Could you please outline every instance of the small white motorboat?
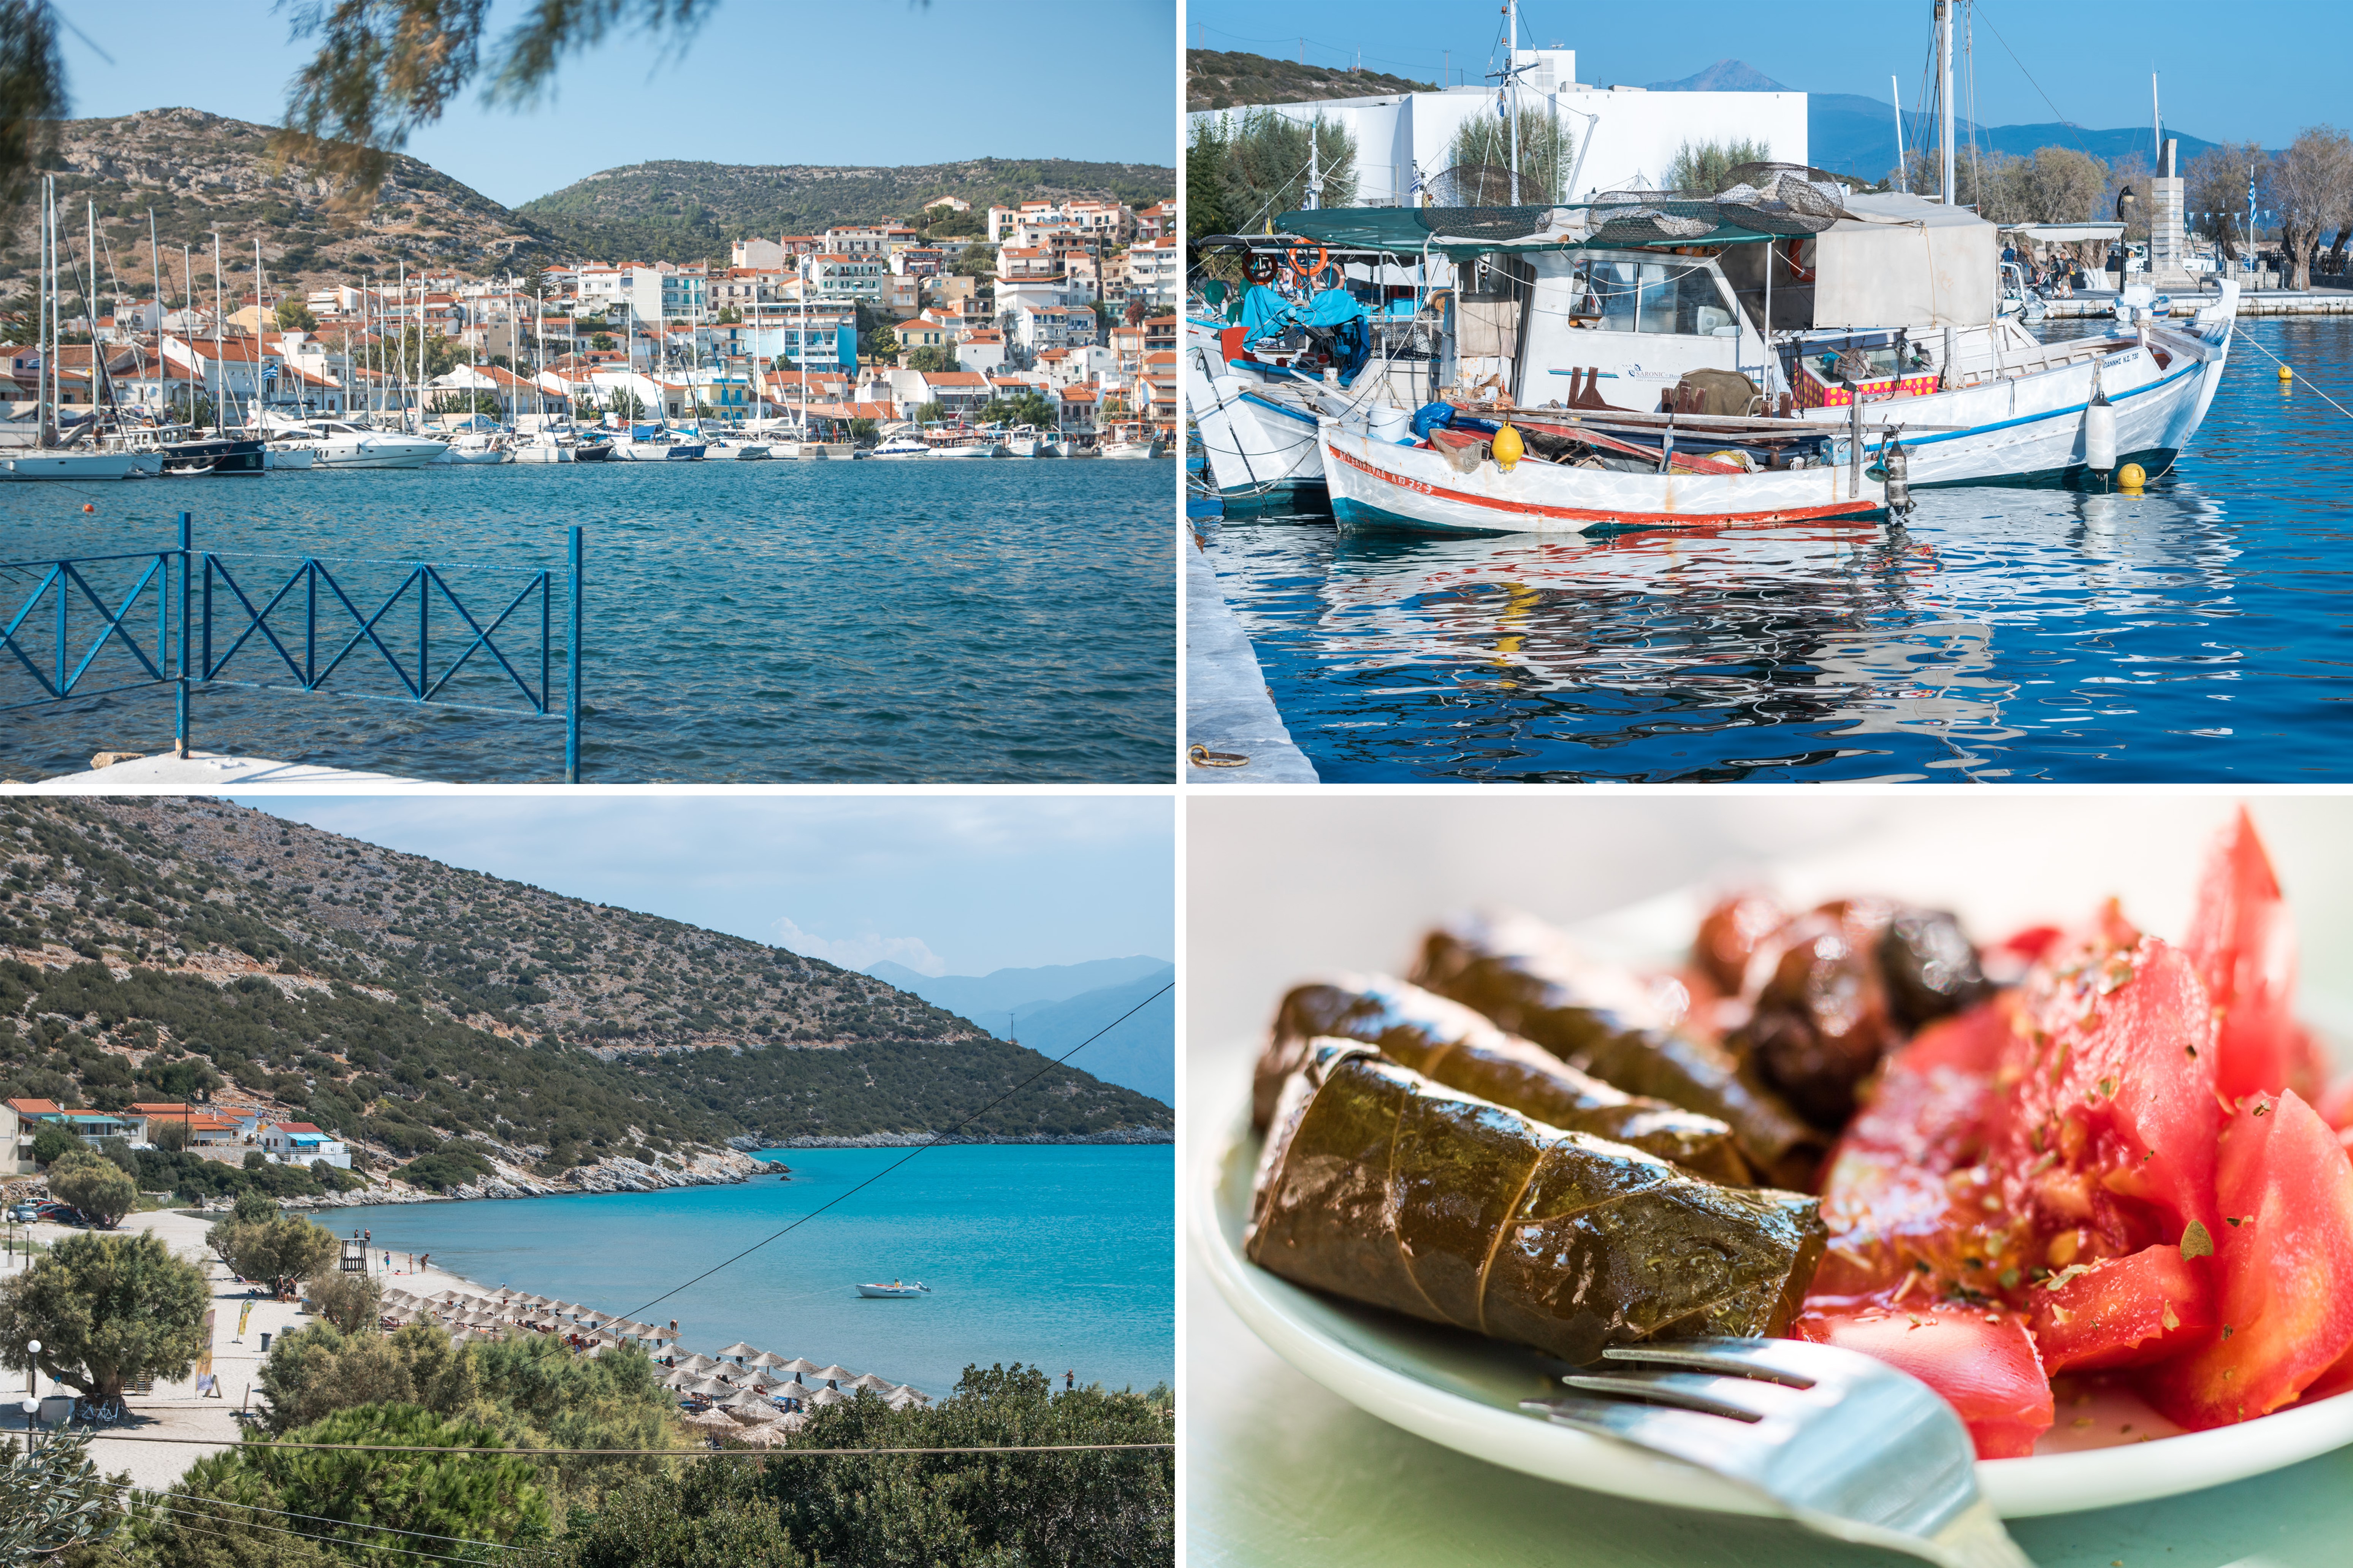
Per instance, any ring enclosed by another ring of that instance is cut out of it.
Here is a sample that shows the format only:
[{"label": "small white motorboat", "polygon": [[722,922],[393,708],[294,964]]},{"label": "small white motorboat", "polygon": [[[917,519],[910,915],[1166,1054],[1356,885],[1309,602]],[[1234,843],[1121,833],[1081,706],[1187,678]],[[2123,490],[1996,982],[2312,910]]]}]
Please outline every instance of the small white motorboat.
[{"label": "small white motorboat", "polygon": [[893,1279],[890,1284],[871,1283],[861,1283],[857,1288],[861,1297],[872,1299],[911,1299],[930,1294],[928,1287],[920,1282],[907,1283]]},{"label": "small white motorboat", "polygon": [[874,458],[927,458],[933,456],[933,448],[918,436],[908,433],[901,433],[893,436],[878,445],[867,455]]}]

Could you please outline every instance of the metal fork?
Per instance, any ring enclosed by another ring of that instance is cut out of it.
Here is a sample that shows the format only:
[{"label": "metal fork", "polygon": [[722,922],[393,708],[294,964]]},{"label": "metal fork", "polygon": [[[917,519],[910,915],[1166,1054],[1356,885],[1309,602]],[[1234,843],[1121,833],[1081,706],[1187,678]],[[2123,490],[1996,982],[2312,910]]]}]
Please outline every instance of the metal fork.
[{"label": "metal fork", "polygon": [[1896,1552],[1950,1568],[2033,1568],[1976,1487],[1973,1443],[1957,1415],[1923,1383],[1873,1358],[1835,1347],[1787,1340],[1706,1339],[1609,1348],[1606,1361],[1647,1365],[1571,1373],[1561,1380],[1578,1394],[1523,1402],[1522,1408],[1570,1426],[1677,1458],[1758,1491],[1820,1534]]}]

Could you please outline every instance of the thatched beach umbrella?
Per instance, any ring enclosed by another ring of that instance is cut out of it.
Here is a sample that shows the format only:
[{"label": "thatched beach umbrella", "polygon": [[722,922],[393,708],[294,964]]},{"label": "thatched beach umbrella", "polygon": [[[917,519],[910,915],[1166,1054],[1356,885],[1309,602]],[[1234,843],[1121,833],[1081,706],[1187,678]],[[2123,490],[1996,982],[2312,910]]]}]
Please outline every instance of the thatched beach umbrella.
[{"label": "thatched beach umbrella", "polygon": [[797,1433],[807,1426],[809,1418],[804,1412],[786,1412],[781,1414],[770,1425],[773,1429],[787,1433]]},{"label": "thatched beach umbrella", "polygon": [[930,1403],[929,1396],[912,1385],[900,1384],[893,1387],[887,1397],[895,1398],[904,1396],[915,1403],[926,1405]]},{"label": "thatched beach umbrella", "polygon": [[845,1390],[857,1389],[871,1390],[879,1393],[888,1393],[893,1386],[885,1379],[871,1373],[855,1378],[842,1386]]},{"label": "thatched beach umbrella", "polygon": [[806,1403],[812,1405],[829,1405],[852,1402],[854,1396],[846,1394],[832,1387],[818,1388],[807,1396]]},{"label": "thatched beach umbrella", "polygon": [[706,1373],[721,1364],[711,1358],[698,1353],[682,1358],[678,1363],[679,1369],[700,1373]]},{"label": "thatched beach umbrella", "polygon": [[901,1393],[895,1391],[884,1396],[884,1402],[888,1407],[895,1411],[916,1407],[924,1402],[920,1395],[910,1393]]},{"label": "thatched beach umbrella", "polygon": [[689,1384],[683,1392],[707,1398],[725,1398],[736,1394],[739,1391],[715,1378],[704,1378],[696,1383]]},{"label": "thatched beach umbrella", "polygon": [[817,1364],[803,1358],[797,1358],[776,1363],[776,1369],[797,1378],[804,1377],[819,1370]]},{"label": "thatched beach umbrella", "polygon": [[783,1358],[778,1357],[771,1352],[762,1352],[747,1359],[746,1365],[766,1369],[775,1369],[783,1368],[787,1364]]},{"label": "thatched beach umbrella", "polygon": [[806,1381],[819,1382],[834,1385],[853,1382],[859,1374],[837,1364],[817,1369],[807,1374]]},{"label": "thatched beach umbrella", "polygon": [[740,1362],[744,1358],[760,1354],[760,1352],[745,1343],[739,1342],[714,1352],[718,1357]]}]

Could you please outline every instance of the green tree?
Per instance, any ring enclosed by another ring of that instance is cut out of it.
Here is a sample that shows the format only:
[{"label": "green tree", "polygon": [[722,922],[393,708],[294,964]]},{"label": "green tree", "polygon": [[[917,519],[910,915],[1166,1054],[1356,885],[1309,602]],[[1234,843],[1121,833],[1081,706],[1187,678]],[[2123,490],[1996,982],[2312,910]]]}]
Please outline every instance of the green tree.
[{"label": "green tree", "polygon": [[118,1165],[100,1154],[85,1149],[65,1156],[53,1165],[48,1175],[49,1189],[55,1196],[77,1209],[95,1226],[111,1230],[137,1205],[138,1188],[135,1181]]},{"label": "green tree", "polygon": [[733,306],[721,308],[714,319],[715,322],[722,325],[741,323],[743,318],[741,310]]},{"label": "green tree", "polygon": [[810,1561],[794,1547],[778,1509],[747,1464],[727,1462],[684,1465],[673,1479],[644,1480],[611,1492],[544,1560],[545,1568],[702,1568],[719,1563],[748,1568],[801,1568]]},{"label": "green tree", "polygon": [[953,349],[935,345],[926,345],[915,349],[909,354],[908,368],[921,372],[950,373],[958,369],[958,363]]},{"label": "green tree", "polygon": [[263,1419],[271,1431],[282,1433],[359,1405],[408,1404],[447,1413],[470,1404],[479,1391],[465,1363],[471,1347],[453,1346],[439,1329],[426,1323],[406,1325],[390,1335],[366,1331],[347,1333],[331,1321],[311,1325],[277,1339],[259,1373],[259,1384],[269,1401]]},{"label": "green tree", "polygon": [[279,302],[275,309],[275,319],[281,331],[316,331],[318,325],[317,319],[302,300],[289,296]]},{"label": "green tree", "polygon": [[1196,120],[1189,128],[1186,153],[1187,189],[1185,209],[1187,234],[1189,240],[1205,235],[1229,233],[1234,219],[1227,180],[1229,152],[1224,129],[1228,122],[1224,117]]},{"label": "green tree", "polygon": [[62,1240],[25,1272],[0,1288],[0,1351],[12,1369],[25,1366],[26,1343],[37,1339],[43,1346],[37,1358],[42,1373],[94,1398],[118,1397],[126,1382],[151,1377],[185,1377],[206,1342],[202,1319],[211,1297],[203,1271],[176,1256],[151,1231],[115,1236],[79,1235]]},{"label": "green tree", "polygon": [[[327,1538],[333,1562],[389,1568],[416,1563],[417,1536],[440,1537],[443,1542],[527,1546],[548,1540],[553,1513],[533,1462],[503,1453],[495,1433],[408,1405],[380,1405],[350,1409],[286,1434],[290,1442],[329,1446],[293,1449],[259,1436],[195,1465],[177,1486],[173,1522],[158,1531],[164,1563],[194,1565],[206,1561],[193,1550],[203,1534],[250,1534],[256,1525],[281,1525],[285,1514],[305,1515],[307,1533]],[[448,1449],[448,1455],[370,1452],[360,1445]]]},{"label": "green tree", "polygon": [[1304,205],[1311,163],[1311,136],[1315,164],[1321,173],[1324,207],[1353,206],[1356,195],[1356,139],[1343,125],[1320,114],[1305,124],[1277,109],[1254,109],[1238,115],[1221,115],[1216,122],[1226,154],[1225,182],[1239,226],[1255,232],[1267,221]]},{"label": "green tree", "polygon": [[922,404],[914,412],[913,417],[920,423],[929,424],[942,422],[949,416],[944,404],[936,399]]},{"label": "green tree", "polygon": [[[1563,188],[1574,166],[1574,140],[1555,114],[1523,105],[1519,117],[1517,181],[1495,180],[1496,189],[1476,191],[1482,199],[1460,205],[1546,205],[1574,197]],[[1445,156],[1448,167],[1480,166],[1513,170],[1511,122],[1496,115],[1478,115],[1465,121],[1456,131]]]},{"label": "green tree", "polygon": [[168,1152],[185,1151],[190,1142],[191,1132],[188,1125],[185,1121],[167,1121],[155,1123],[150,1139],[156,1148]]},{"label": "green tree", "polygon": [[1713,195],[1729,187],[1729,171],[1742,163],[1769,160],[1770,149],[1767,142],[1745,139],[1682,142],[1667,174],[1665,184],[1669,191]]},{"label": "green tree", "polygon": [[340,1255],[340,1243],[334,1234],[300,1215],[284,1215],[261,1222],[226,1221],[209,1227],[206,1241],[241,1278],[267,1284],[280,1296],[291,1284],[318,1271]]},{"label": "green tree", "polygon": [[1055,405],[1039,393],[1028,392],[1014,397],[996,397],[980,411],[979,423],[997,425],[1029,425],[1047,431],[1058,427],[1059,415]]},{"label": "green tree", "polygon": [[54,1164],[68,1155],[86,1151],[88,1147],[79,1138],[62,1126],[53,1123],[44,1123],[39,1126],[34,1136],[31,1152],[36,1162],[46,1166]]},{"label": "green tree", "polygon": [[257,1190],[248,1189],[239,1193],[234,1201],[232,1212],[235,1222],[240,1224],[259,1224],[275,1220],[280,1216],[280,1206],[267,1195]]},{"label": "green tree", "polygon": [[894,358],[901,350],[895,331],[888,325],[875,328],[871,336],[868,352],[877,360]]},{"label": "green tree", "polygon": [[616,340],[608,333],[600,331],[594,334],[591,339],[591,347],[595,352],[605,353],[612,352],[616,347]]},{"label": "green tree", "polygon": [[123,1521],[120,1504],[121,1483],[103,1478],[89,1457],[87,1435],[61,1434],[46,1440],[33,1453],[21,1452],[12,1438],[0,1447],[0,1563],[13,1564],[51,1562],[70,1550],[95,1548],[117,1531]]},{"label": "green tree", "polygon": [[483,390],[467,392],[451,392],[437,395],[428,406],[428,412],[437,415],[460,415],[481,414],[496,416],[501,413],[501,404],[495,394]]},{"label": "green tree", "polygon": [[950,267],[950,274],[983,278],[993,277],[996,271],[998,255],[997,247],[983,243],[965,247]]},{"label": "green tree", "polygon": [[383,1287],[374,1276],[364,1271],[346,1271],[337,1267],[311,1276],[310,1296],[313,1311],[347,1334],[375,1333],[380,1320]]},{"label": "green tree", "polygon": [[47,0],[0,0],[0,205],[13,208],[28,198],[37,172],[56,152],[58,125],[70,111],[56,14]]}]

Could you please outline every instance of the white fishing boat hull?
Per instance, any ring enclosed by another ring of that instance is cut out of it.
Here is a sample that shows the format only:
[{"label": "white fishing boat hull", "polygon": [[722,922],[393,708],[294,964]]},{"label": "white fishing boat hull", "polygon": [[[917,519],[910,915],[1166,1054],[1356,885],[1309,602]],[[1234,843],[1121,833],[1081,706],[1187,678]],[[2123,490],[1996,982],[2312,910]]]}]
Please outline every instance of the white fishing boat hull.
[{"label": "white fishing boat hull", "polygon": [[871,1299],[917,1299],[929,1294],[928,1289],[920,1285],[905,1286],[860,1283],[857,1288],[861,1297]]},{"label": "white fishing boat hull", "polygon": [[512,454],[503,448],[492,447],[471,449],[460,449],[453,447],[443,460],[458,465],[493,465],[512,461]]},{"label": "white fishing boat hull", "polygon": [[[0,478],[32,480],[121,479],[139,474],[139,454],[124,453],[63,453],[48,455],[37,454],[0,458]],[[161,472],[160,453],[153,471]]]},{"label": "white fishing boat hull", "polygon": [[1004,448],[1008,456],[1018,458],[1031,458],[1041,455],[1042,443],[1030,438],[1017,438],[1007,441]]},{"label": "white fishing boat hull", "polygon": [[1164,455],[1157,443],[1120,442],[1105,445],[1101,450],[1101,457],[1115,459],[1144,459]]},{"label": "white fishing boat hull", "polygon": [[1272,502],[1324,500],[1326,482],[1316,431],[1317,415],[1291,398],[1224,371],[1222,361],[1213,372],[1204,352],[1188,354],[1187,405],[1219,496],[1234,500]]},{"label": "white fishing boat hull", "polygon": [[1604,529],[1870,521],[1884,508],[1883,487],[1867,477],[1855,486],[1844,466],[1721,475],[1631,473],[1565,466],[1526,457],[1506,473],[1490,458],[1482,458],[1467,472],[1458,471],[1440,450],[1345,432],[1339,420],[1320,419],[1318,433],[1333,510],[1343,528],[1401,529],[1435,533],[1516,532],[1577,534]]},{"label": "white fishing boat hull", "polygon": [[995,443],[976,443],[964,446],[943,446],[933,448],[931,456],[940,458],[990,458],[1005,456],[1006,448]]},{"label": "white fishing boat hull", "polygon": [[572,447],[557,443],[533,442],[522,445],[513,449],[513,460],[520,463],[553,464],[572,462],[575,459]]},{"label": "white fishing boat hull", "polygon": [[[2096,363],[2100,391],[2115,409],[2117,464],[2137,463],[2152,478],[2171,466],[2195,436],[2220,384],[2235,321],[2236,282],[2226,280],[2224,296],[2180,328],[2151,324],[2145,342],[2115,347],[2116,340],[2077,339],[2048,345],[2053,369],[1990,377],[1952,390],[1865,404],[1870,421],[1961,427],[1903,436],[1911,486],[2080,484],[2101,482],[2085,467],[2084,430]],[[1808,416],[1839,425],[1839,410],[1817,410]],[[1865,453],[1875,461],[1884,437],[1867,438]]]}]

